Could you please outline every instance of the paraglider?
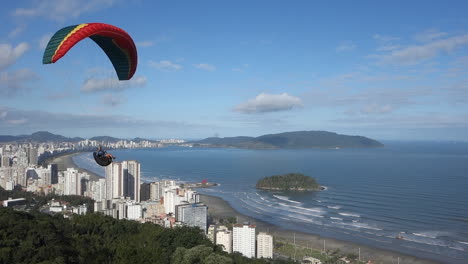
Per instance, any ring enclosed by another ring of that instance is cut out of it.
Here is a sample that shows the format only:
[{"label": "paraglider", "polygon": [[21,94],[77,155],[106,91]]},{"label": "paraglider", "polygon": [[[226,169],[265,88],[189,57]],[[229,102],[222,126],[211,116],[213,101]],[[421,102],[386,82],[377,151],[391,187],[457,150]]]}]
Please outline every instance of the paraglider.
[{"label": "paraglider", "polygon": [[135,44],[129,34],[120,28],[112,25],[101,23],[90,23],[86,24],[82,24],[65,27],[56,32],[49,41],[45,50],[43,57],[43,64],[55,63],[61,58],[76,44],[82,40],[89,37],[105,52],[112,63],[119,79],[120,80],[130,80],[133,76],[137,67],[137,52]]},{"label": "paraglider", "polygon": [[[119,80],[130,80],[133,76],[136,70],[138,60],[136,47],[134,42],[130,35],[122,29],[112,25],[101,23],[88,23],[64,27],[56,32],[49,41],[44,52],[43,59],[43,64],[49,64],[54,63],[61,59],[71,48],[79,42],[88,37],[94,41],[106,54],[113,65]],[[101,166],[107,166],[111,164],[115,158],[113,155],[105,152],[100,145],[98,150],[93,153],[95,161]]]},{"label": "paraglider", "polygon": [[98,151],[93,152],[93,155],[95,160],[99,165],[104,167],[110,165],[113,161],[115,158],[112,154],[108,153],[107,152],[103,150],[101,146],[99,146],[97,150]]}]

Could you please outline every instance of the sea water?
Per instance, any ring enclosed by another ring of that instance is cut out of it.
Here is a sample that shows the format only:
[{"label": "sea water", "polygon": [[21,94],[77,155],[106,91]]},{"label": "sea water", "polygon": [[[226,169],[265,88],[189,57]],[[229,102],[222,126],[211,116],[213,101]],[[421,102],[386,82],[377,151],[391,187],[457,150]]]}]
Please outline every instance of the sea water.
[{"label": "sea water", "polygon": [[[467,263],[468,255],[468,143],[415,142],[384,142],[386,147],[370,149],[263,150],[246,150],[240,149],[172,147],[155,149],[132,149],[111,151],[120,160],[138,160],[141,164],[142,179],[149,181],[164,179],[174,179],[180,181],[200,181],[204,179],[221,184],[215,188],[199,189],[200,192],[221,197],[227,201],[239,212],[285,228],[359,243],[432,259],[448,263]],[[301,173],[314,177],[318,183],[327,187],[325,191],[300,193],[259,191],[255,189],[256,182],[263,177],[292,172]],[[104,169],[95,164],[89,152],[74,157],[75,164],[104,176]],[[396,239],[397,235],[404,239]]]}]

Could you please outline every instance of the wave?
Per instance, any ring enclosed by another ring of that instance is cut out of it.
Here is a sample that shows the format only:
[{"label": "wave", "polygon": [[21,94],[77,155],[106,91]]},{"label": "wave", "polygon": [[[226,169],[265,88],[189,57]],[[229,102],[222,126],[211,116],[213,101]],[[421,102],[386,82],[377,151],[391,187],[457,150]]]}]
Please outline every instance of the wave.
[{"label": "wave", "polygon": [[450,249],[454,249],[459,251],[463,251],[464,253],[465,249],[458,247],[449,247]]},{"label": "wave", "polygon": [[318,217],[319,217],[323,218],[324,216],[320,214],[322,212],[319,212],[319,214],[309,213],[305,212],[302,210],[295,210],[290,208],[291,206],[286,204],[280,203],[279,203],[280,205],[289,208],[287,209],[280,209],[280,210],[288,212],[292,212],[307,216]]},{"label": "wave", "polygon": [[354,217],[362,217],[358,214],[348,213],[337,213],[343,216]]},{"label": "wave", "polygon": [[468,242],[460,241],[457,242],[459,243],[468,245]]},{"label": "wave", "polygon": [[341,206],[326,206],[331,209],[336,209],[337,210],[341,208]]},{"label": "wave", "polygon": [[371,230],[382,231],[383,229],[371,226],[365,223],[354,223],[336,222],[332,222],[339,225],[343,225],[350,226],[358,228],[371,229]]},{"label": "wave", "polygon": [[285,207],[289,207],[296,208],[296,209],[308,211],[322,214],[323,214],[327,213],[325,212],[319,208],[307,208],[298,206],[290,205],[282,203],[277,203],[280,205]]},{"label": "wave", "polygon": [[433,236],[423,233],[411,233],[414,235],[424,237],[435,239],[438,237]]},{"label": "wave", "polygon": [[275,198],[285,201],[298,204],[302,204],[302,203],[297,201],[291,200],[290,201],[289,197],[281,196],[277,195],[273,195]]},{"label": "wave", "polygon": [[342,218],[334,217],[330,217],[330,219],[338,220],[342,220],[340,221],[344,220]]}]

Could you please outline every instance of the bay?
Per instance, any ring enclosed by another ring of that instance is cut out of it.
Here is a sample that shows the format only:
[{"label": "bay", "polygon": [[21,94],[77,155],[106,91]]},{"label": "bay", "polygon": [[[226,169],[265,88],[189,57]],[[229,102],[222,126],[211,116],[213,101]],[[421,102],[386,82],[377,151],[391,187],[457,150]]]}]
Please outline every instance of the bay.
[{"label": "bay", "polygon": [[[127,149],[111,151],[120,160],[138,160],[141,164],[142,178],[148,181],[164,179],[174,179],[180,181],[200,181],[204,179],[219,183],[218,187],[200,190],[200,192],[221,197],[230,203],[239,212],[288,229],[312,233],[397,251],[449,263],[463,263],[468,257],[468,144],[453,142],[385,142],[385,148],[359,149],[266,150],[171,147],[155,149]],[[302,193],[275,193],[256,190],[254,185],[262,177],[292,172],[302,173],[313,177],[322,185],[327,187],[326,191]],[[104,169],[95,164],[89,152],[74,157],[75,164],[104,176]],[[404,240],[395,239],[400,233]]]}]

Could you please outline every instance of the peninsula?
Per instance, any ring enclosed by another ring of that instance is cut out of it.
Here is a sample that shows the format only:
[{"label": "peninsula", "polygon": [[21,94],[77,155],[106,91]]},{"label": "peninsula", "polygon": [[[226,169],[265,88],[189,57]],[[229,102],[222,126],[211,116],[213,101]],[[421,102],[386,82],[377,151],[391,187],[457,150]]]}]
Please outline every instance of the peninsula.
[{"label": "peninsula", "polygon": [[256,189],[279,191],[309,191],[322,190],[323,188],[316,182],[314,178],[298,173],[289,173],[289,174],[270,176],[272,177],[266,177],[259,180],[256,185]]}]

